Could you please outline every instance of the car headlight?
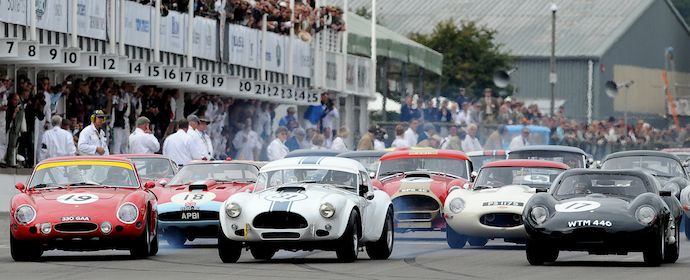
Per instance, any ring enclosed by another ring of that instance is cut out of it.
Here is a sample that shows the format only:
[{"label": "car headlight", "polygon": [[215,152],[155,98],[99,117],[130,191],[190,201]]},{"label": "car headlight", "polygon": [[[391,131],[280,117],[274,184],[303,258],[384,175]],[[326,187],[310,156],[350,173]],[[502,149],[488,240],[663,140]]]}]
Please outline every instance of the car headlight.
[{"label": "car headlight", "polygon": [[320,213],[322,217],[326,218],[330,218],[334,216],[335,212],[335,209],[333,205],[329,203],[324,203],[320,205],[319,210]]},{"label": "car headlight", "polygon": [[28,224],[32,222],[35,218],[36,216],[36,212],[34,208],[29,205],[20,205],[16,210],[15,214],[15,218],[19,224]]},{"label": "car headlight", "polygon": [[452,213],[457,214],[464,210],[465,206],[465,202],[463,199],[459,198],[455,198],[453,199],[452,199],[449,205],[449,209]]},{"label": "car headlight", "polygon": [[117,216],[120,221],[126,224],[131,224],[135,222],[137,220],[138,216],[138,210],[136,206],[132,203],[128,202],[120,206],[120,207],[117,213]]},{"label": "car headlight", "polygon": [[530,214],[531,218],[537,225],[541,225],[542,224],[546,221],[549,215],[549,211],[546,207],[540,206],[536,206],[531,209]]},{"label": "car headlight", "polygon": [[643,206],[638,207],[635,213],[635,216],[639,223],[643,224],[644,225],[648,225],[652,223],[655,220],[656,216],[656,210],[652,207],[647,205],[643,205]]},{"label": "car headlight", "polygon": [[226,204],[226,208],[225,209],[226,215],[230,217],[231,218],[237,218],[241,213],[241,208],[238,204],[234,203],[228,203],[230,204]]}]

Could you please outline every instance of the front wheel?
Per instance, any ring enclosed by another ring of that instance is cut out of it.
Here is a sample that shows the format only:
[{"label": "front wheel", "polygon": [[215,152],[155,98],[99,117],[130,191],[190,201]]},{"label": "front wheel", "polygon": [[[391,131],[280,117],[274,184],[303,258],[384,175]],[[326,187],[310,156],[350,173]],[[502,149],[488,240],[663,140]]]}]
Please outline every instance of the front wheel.
[{"label": "front wheel", "polygon": [[377,241],[368,243],[366,247],[367,254],[369,255],[370,259],[375,259],[379,260],[384,259],[388,259],[392,253],[394,242],[393,217],[392,211],[393,210],[389,209],[386,215],[386,219],[384,223],[384,226],[380,237]]},{"label": "front wheel", "polygon": [[679,225],[677,225],[674,230],[674,234],[675,242],[672,244],[665,243],[667,244],[665,250],[664,259],[664,263],[674,263],[678,260],[679,256],[680,246],[679,247],[680,238]]},{"label": "front wheel", "polygon": [[135,242],[133,242],[133,246],[130,248],[130,252],[131,256],[138,259],[142,259],[148,257],[151,251],[151,243],[150,232],[149,228],[150,228],[148,217],[145,222],[144,230],[141,235],[137,238]]},{"label": "front wheel", "polygon": [[269,260],[275,255],[276,251],[276,250],[272,248],[262,247],[250,247],[250,252],[254,259],[261,260]]},{"label": "front wheel", "polygon": [[469,238],[468,239],[468,243],[472,246],[482,247],[486,245],[488,243],[488,239],[479,237],[471,237]]},{"label": "front wheel", "polygon": [[43,251],[40,247],[30,243],[31,242],[16,240],[11,233],[10,236],[10,243],[11,255],[14,260],[20,262],[31,261],[35,261],[39,259],[43,252]]},{"label": "front wheel", "polygon": [[665,254],[664,250],[666,242],[664,236],[664,229],[660,229],[659,234],[648,246],[643,252],[643,258],[645,263],[650,266],[657,266],[661,264],[664,259]]},{"label": "front wheel", "polygon": [[550,247],[543,243],[531,240],[527,240],[526,247],[526,255],[528,262],[532,265],[542,265],[546,262],[554,262],[558,258],[559,252],[557,249]]},{"label": "front wheel", "polygon": [[452,227],[448,226],[446,228],[447,242],[450,248],[457,249],[463,248],[467,242],[469,238],[465,235],[460,234],[453,230]]},{"label": "front wheel", "polygon": [[348,225],[342,236],[338,239],[338,243],[336,249],[336,254],[338,259],[342,262],[354,262],[357,258],[359,246],[358,222],[358,218],[357,213],[353,211],[350,216],[348,221]]},{"label": "front wheel", "polygon": [[242,246],[241,242],[234,241],[229,239],[224,233],[221,227],[219,225],[218,238],[218,250],[219,256],[223,263],[234,263],[238,261],[241,255]]}]

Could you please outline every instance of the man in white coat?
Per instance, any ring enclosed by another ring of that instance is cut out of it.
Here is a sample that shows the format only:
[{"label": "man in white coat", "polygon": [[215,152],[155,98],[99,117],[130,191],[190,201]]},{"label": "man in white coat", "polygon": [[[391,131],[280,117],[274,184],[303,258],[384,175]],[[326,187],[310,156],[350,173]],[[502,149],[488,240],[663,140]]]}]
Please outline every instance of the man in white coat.
[{"label": "man in white coat", "polygon": [[280,127],[277,128],[275,132],[276,138],[268,145],[267,150],[267,156],[270,162],[271,161],[282,159],[286,156],[289,151],[288,147],[284,144],[288,137],[288,131],[286,127]]},{"label": "man in white coat", "polygon": [[43,134],[42,139],[39,160],[42,160],[55,157],[68,156],[74,156],[76,153],[76,148],[74,144],[73,137],[71,133],[61,128],[62,118],[58,115],[53,115],[51,118],[51,122],[52,128]]},{"label": "man in white coat", "polygon": [[105,132],[102,128],[105,122],[105,116],[106,116],[102,110],[97,110],[92,114],[91,119],[92,123],[83,129],[79,135],[78,144],[78,150],[80,155],[109,155],[108,144]]},{"label": "man in white coat", "polygon": [[252,130],[252,119],[248,117],[243,125],[243,129],[237,132],[233,140],[233,145],[238,151],[236,159],[241,160],[247,160],[251,161],[255,160],[255,154],[258,154],[262,147],[262,142],[260,136],[256,132]]},{"label": "man in white coat", "polygon": [[208,127],[209,121],[205,118],[199,118],[194,115],[190,115],[188,118],[190,125],[193,121],[197,123],[196,129],[188,129],[188,135],[190,136],[189,143],[189,147],[193,160],[209,160],[213,159],[213,149],[212,142],[209,136],[206,131]]},{"label": "man in white coat", "polygon": [[410,122],[408,129],[406,130],[404,134],[404,138],[408,145],[407,146],[409,147],[413,147],[417,145],[418,141],[418,135],[416,131],[420,122],[416,119],[412,119]]},{"label": "man in white coat", "polygon": [[467,130],[467,134],[464,140],[462,141],[461,146],[464,152],[480,151],[484,150],[483,149],[477,137],[476,138],[477,128],[478,130],[477,125],[473,124],[469,124]]},{"label": "man in white coat", "polygon": [[178,129],[176,133],[169,135],[165,140],[163,146],[162,153],[169,158],[179,165],[185,165],[189,163],[192,159],[189,143],[190,136],[187,133],[188,127],[188,123],[185,119],[177,121],[177,125]]},{"label": "man in white coat", "polygon": [[140,117],[136,119],[135,126],[136,126],[135,130],[129,137],[129,149],[131,153],[136,154],[153,154],[160,149],[160,144],[157,138],[155,137],[150,129],[150,120],[146,117]]},{"label": "man in white coat", "polygon": [[529,140],[528,142],[529,135],[530,133],[528,128],[527,127],[523,127],[520,135],[514,137],[511,141],[509,145],[509,149],[512,150],[530,145]]}]

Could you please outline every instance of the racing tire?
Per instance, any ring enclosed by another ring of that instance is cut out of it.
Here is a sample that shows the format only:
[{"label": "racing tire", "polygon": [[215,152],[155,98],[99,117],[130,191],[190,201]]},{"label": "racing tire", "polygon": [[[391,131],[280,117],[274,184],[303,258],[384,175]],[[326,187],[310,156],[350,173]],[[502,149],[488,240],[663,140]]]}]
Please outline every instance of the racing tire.
[{"label": "racing tire", "polygon": [[186,236],[181,232],[171,232],[170,234],[166,234],[165,239],[170,246],[176,248],[183,248],[185,243],[187,240]]},{"label": "racing tire", "polygon": [[265,247],[250,247],[250,252],[254,259],[259,260],[269,260],[274,256],[277,251],[276,249]]},{"label": "racing tire", "polygon": [[683,214],[684,230],[685,235],[687,240],[690,240],[690,218],[689,218],[684,214]]},{"label": "racing tire", "polygon": [[664,260],[665,253],[664,251],[666,243],[664,235],[664,229],[659,229],[659,235],[647,247],[643,252],[643,258],[646,265],[651,266],[659,266]]},{"label": "racing tire", "polygon": [[218,253],[220,258],[223,263],[236,263],[239,259],[241,255],[242,247],[242,243],[237,241],[231,240],[225,235],[221,227],[219,225],[218,238]]},{"label": "racing tire", "polygon": [[559,250],[558,250],[540,242],[531,240],[527,240],[526,245],[526,255],[528,262],[532,265],[542,265],[546,262],[555,262],[559,254]]},{"label": "racing tire", "polygon": [[156,256],[159,250],[159,242],[158,235],[157,231],[152,241],[151,242],[150,250],[149,251],[149,256]]},{"label": "racing tire", "polygon": [[348,221],[348,225],[343,234],[337,241],[336,250],[337,259],[341,262],[345,263],[349,263],[353,262],[357,259],[359,248],[359,235],[358,230],[359,228],[358,217],[355,211],[352,211]]},{"label": "racing tire", "polygon": [[37,261],[43,253],[43,250],[38,246],[32,244],[26,241],[16,240],[11,233],[10,236],[10,243],[11,255],[14,261],[20,262]]},{"label": "racing tire", "polygon": [[394,226],[392,210],[389,207],[386,217],[380,238],[377,241],[368,243],[366,245],[366,251],[370,258],[376,260],[384,260],[389,258],[393,250],[394,242]]},{"label": "racing tire", "polygon": [[468,237],[464,235],[458,233],[451,228],[453,227],[448,226],[446,227],[447,243],[450,248],[456,249],[460,249],[464,247],[468,240]]},{"label": "racing tire", "polygon": [[133,246],[130,249],[130,254],[133,258],[138,259],[143,259],[148,257],[151,251],[150,250],[152,246],[151,241],[149,228],[150,228],[148,217],[145,222],[144,230],[140,236],[133,242]]},{"label": "racing tire", "polygon": [[488,243],[488,239],[479,237],[469,237],[468,239],[468,243],[472,246],[482,247],[486,245]]},{"label": "racing tire", "polygon": [[679,238],[680,236],[680,232],[679,225],[677,225],[674,232],[675,242],[674,244],[670,244],[666,243],[666,247],[664,251],[664,258],[663,262],[666,263],[674,263],[678,260],[679,256],[680,248],[679,244],[680,240]]}]

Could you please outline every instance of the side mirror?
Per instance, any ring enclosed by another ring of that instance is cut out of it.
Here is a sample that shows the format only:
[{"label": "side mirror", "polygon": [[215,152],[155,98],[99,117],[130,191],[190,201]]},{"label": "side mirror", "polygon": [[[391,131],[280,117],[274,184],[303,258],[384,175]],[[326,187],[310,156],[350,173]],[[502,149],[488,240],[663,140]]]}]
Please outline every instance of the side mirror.
[{"label": "side mirror", "polygon": [[376,177],[376,173],[372,171],[373,172],[369,172],[369,174],[368,174],[371,179],[374,179]]},{"label": "side mirror", "polygon": [[144,188],[146,189],[150,189],[154,187],[155,187],[156,183],[155,185],[155,182],[151,181],[147,181],[146,183],[145,181]]},{"label": "side mirror", "polygon": [[470,182],[474,182],[478,175],[478,172],[476,171],[472,171],[470,175]]},{"label": "side mirror", "polygon": [[159,185],[164,186],[168,184],[169,182],[169,180],[164,178],[165,179],[160,179],[158,182]]},{"label": "side mirror", "polygon": [[690,163],[689,165],[688,161],[686,161],[682,163],[682,166],[687,168],[688,167],[690,166]]},{"label": "side mirror", "polygon": [[21,182],[19,182],[15,184],[15,188],[21,192],[24,192],[26,190],[26,186]]},{"label": "side mirror", "polygon": [[382,190],[383,189],[383,185],[379,180],[375,179],[373,180],[372,181],[372,187],[376,189]]},{"label": "side mirror", "polygon": [[659,191],[659,195],[662,197],[668,197],[672,196],[672,192],[668,190],[662,190],[664,191]]},{"label": "side mirror", "polygon": [[370,191],[365,194],[365,198],[368,200],[373,200],[374,198],[374,192]]}]

